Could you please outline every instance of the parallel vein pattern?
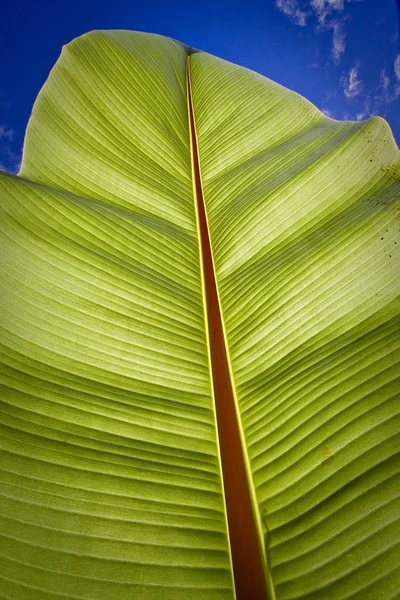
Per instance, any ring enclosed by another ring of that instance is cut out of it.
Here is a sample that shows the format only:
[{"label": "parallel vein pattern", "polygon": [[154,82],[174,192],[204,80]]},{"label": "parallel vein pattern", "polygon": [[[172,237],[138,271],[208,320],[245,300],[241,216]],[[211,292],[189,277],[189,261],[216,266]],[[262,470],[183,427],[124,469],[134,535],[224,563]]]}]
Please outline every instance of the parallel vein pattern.
[{"label": "parallel vein pattern", "polygon": [[203,187],[222,307],[239,405],[277,600],[324,600],[396,598],[400,584],[398,530],[400,526],[399,433],[399,264],[400,158],[387,125],[377,117],[365,123],[339,123],[325,117],[304,99],[258,75],[205,54],[191,56],[193,98]]},{"label": "parallel vein pattern", "polygon": [[2,281],[1,307],[0,488],[0,598],[10,600],[29,600],[234,599],[232,573],[203,312],[199,253],[193,195],[185,75],[188,54],[203,190],[236,394],[273,586],[271,600],[387,600],[397,598],[400,587],[399,511],[399,232],[400,158],[387,125],[377,117],[365,123],[340,123],[325,118],[303,98],[255,74],[162,37],[130,32],[93,32],[67,45],[39,96],[28,127],[20,178],[0,173]]},{"label": "parallel vein pattern", "polygon": [[14,600],[86,599],[232,599],[234,595],[204,327],[197,234],[192,190],[185,80],[186,51],[173,41],[141,34],[93,33],[72,43],[63,53],[39,97],[28,129],[21,178],[0,174],[1,206],[1,252],[3,259],[1,314],[0,494],[0,597]]}]

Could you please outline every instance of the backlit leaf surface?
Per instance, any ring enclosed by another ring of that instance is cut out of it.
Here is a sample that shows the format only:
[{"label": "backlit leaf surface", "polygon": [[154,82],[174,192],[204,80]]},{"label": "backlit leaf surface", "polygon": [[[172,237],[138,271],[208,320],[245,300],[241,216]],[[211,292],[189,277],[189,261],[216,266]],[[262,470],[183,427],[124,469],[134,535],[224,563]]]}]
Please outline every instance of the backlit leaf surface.
[{"label": "backlit leaf surface", "polygon": [[234,593],[204,315],[203,284],[193,186],[185,69],[189,66],[201,176],[219,294],[247,464],[271,580],[270,598],[323,600],[395,598],[399,587],[399,417],[399,153],[386,122],[376,117],[364,123],[340,123],[327,118],[303,98],[254,73],[163,37],[131,32],[92,32],[67,45],[37,100],[28,128],[20,177],[0,173],[3,282],[1,300],[1,564],[0,596],[11,600],[86,599],[231,599]]}]

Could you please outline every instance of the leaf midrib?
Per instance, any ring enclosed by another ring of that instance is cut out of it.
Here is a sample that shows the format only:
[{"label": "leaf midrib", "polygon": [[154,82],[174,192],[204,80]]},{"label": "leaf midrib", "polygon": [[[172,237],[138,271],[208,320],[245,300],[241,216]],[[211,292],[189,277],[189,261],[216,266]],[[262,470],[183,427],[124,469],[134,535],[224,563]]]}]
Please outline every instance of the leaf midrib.
[{"label": "leaf midrib", "polygon": [[233,575],[237,600],[275,600],[275,595],[266,559],[260,516],[258,512],[255,494],[235,390],[233,375],[219,296],[206,210],[203,194],[200,163],[190,80],[190,56],[187,60],[187,79],[188,111],[192,167],[193,187],[199,243],[199,250],[206,334],[208,348],[210,375],[212,383],[211,389],[214,405],[218,445],[232,564]]}]

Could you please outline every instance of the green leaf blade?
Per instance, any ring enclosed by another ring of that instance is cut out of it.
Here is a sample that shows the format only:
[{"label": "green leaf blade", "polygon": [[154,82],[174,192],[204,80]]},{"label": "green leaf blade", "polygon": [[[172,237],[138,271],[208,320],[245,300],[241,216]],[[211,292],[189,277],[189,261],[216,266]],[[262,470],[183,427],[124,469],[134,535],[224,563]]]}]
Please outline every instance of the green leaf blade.
[{"label": "green leaf blade", "polygon": [[68,44],[39,96],[28,127],[20,177],[0,173],[2,280],[0,447],[2,596],[15,600],[142,598],[226,599],[235,597],[208,354],[198,229],[194,202],[186,82],[188,56],[203,189],[219,293],[250,479],[267,557],[272,600],[396,597],[399,584],[397,533],[399,518],[399,233],[400,159],[388,126],[379,117],[362,124],[329,120],[303,98],[262,77],[161,36],[129,32],[92,32]]},{"label": "green leaf blade", "polygon": [[[1,174],[1,241],[4,270],[2,301],[1,368],[2,591],[11,598],[132,598],[233,598],[231,566],[203,312],[198,241],[193,197],[185,83],[186,53],[173,41],[140,34],[91,34],[76,41],[63,54],[40,95],[28,129],[21,178]],[[149,95],[133,90],[132,98],[123,97],[124,87],[118,87],[117,66],[132,71]],[[161,95],[157,115],[146,105]],[[95,90],[92,83],[99,74],[102,84]]]},{"label": "green leaf blade", "polygon": [[208,55],[197,54],[190,58],[192,86],[203,186],[220,297],[240,413],[275,594],[278,599],[372,597],[379,585],[390,590],[395,561],[400,559],[393,531],[398,518],[399,481],[393,478],[393,460],[399,450],[398,378],[399,360],[399,251],[398,216],[400,160],[390,130],[380,118],[364,123],[340,123],[326,118],[302,98],[251,72]]},{"label": "green leaf blade", "polygon": [[[22,165],[20,175],[34,181],[127,208],[135,208],[169,219],[183,227],[192,227],[194,221],[185,77],[186,53],[178,44],[166,38],[137,32],[112,31],[108,32],[95,31],[78,38],[64,47],[61,57],[53,69],[35,104],[27,131]],[[156,185],[159,191],[158,204],[154,204],[153,190]]]}]

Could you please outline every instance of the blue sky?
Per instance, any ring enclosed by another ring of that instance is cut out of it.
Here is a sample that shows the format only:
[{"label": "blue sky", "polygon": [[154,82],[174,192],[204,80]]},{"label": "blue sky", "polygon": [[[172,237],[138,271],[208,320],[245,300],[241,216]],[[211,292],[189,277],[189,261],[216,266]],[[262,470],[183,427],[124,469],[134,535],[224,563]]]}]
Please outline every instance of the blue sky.
[{"label": "blue sky", "polygon": [[70,0],[63,2],[21,0],[4,6],[0,23],[0,168],[13,172],[19,169],[25,128],[36,96],[60,53],[62,45],[84,32],[94,29],[131,29],[167,35],[188,44],[254,70],[304,95],[329,116],[339,119],[362,120],[378,113],[388,120],[398,144],[400,140],[400,84],[399,3],[395,0],[244,0],[239,3],[232,1],[205,0],[201,2],[143,0],[139,2],[123,0]]}]

